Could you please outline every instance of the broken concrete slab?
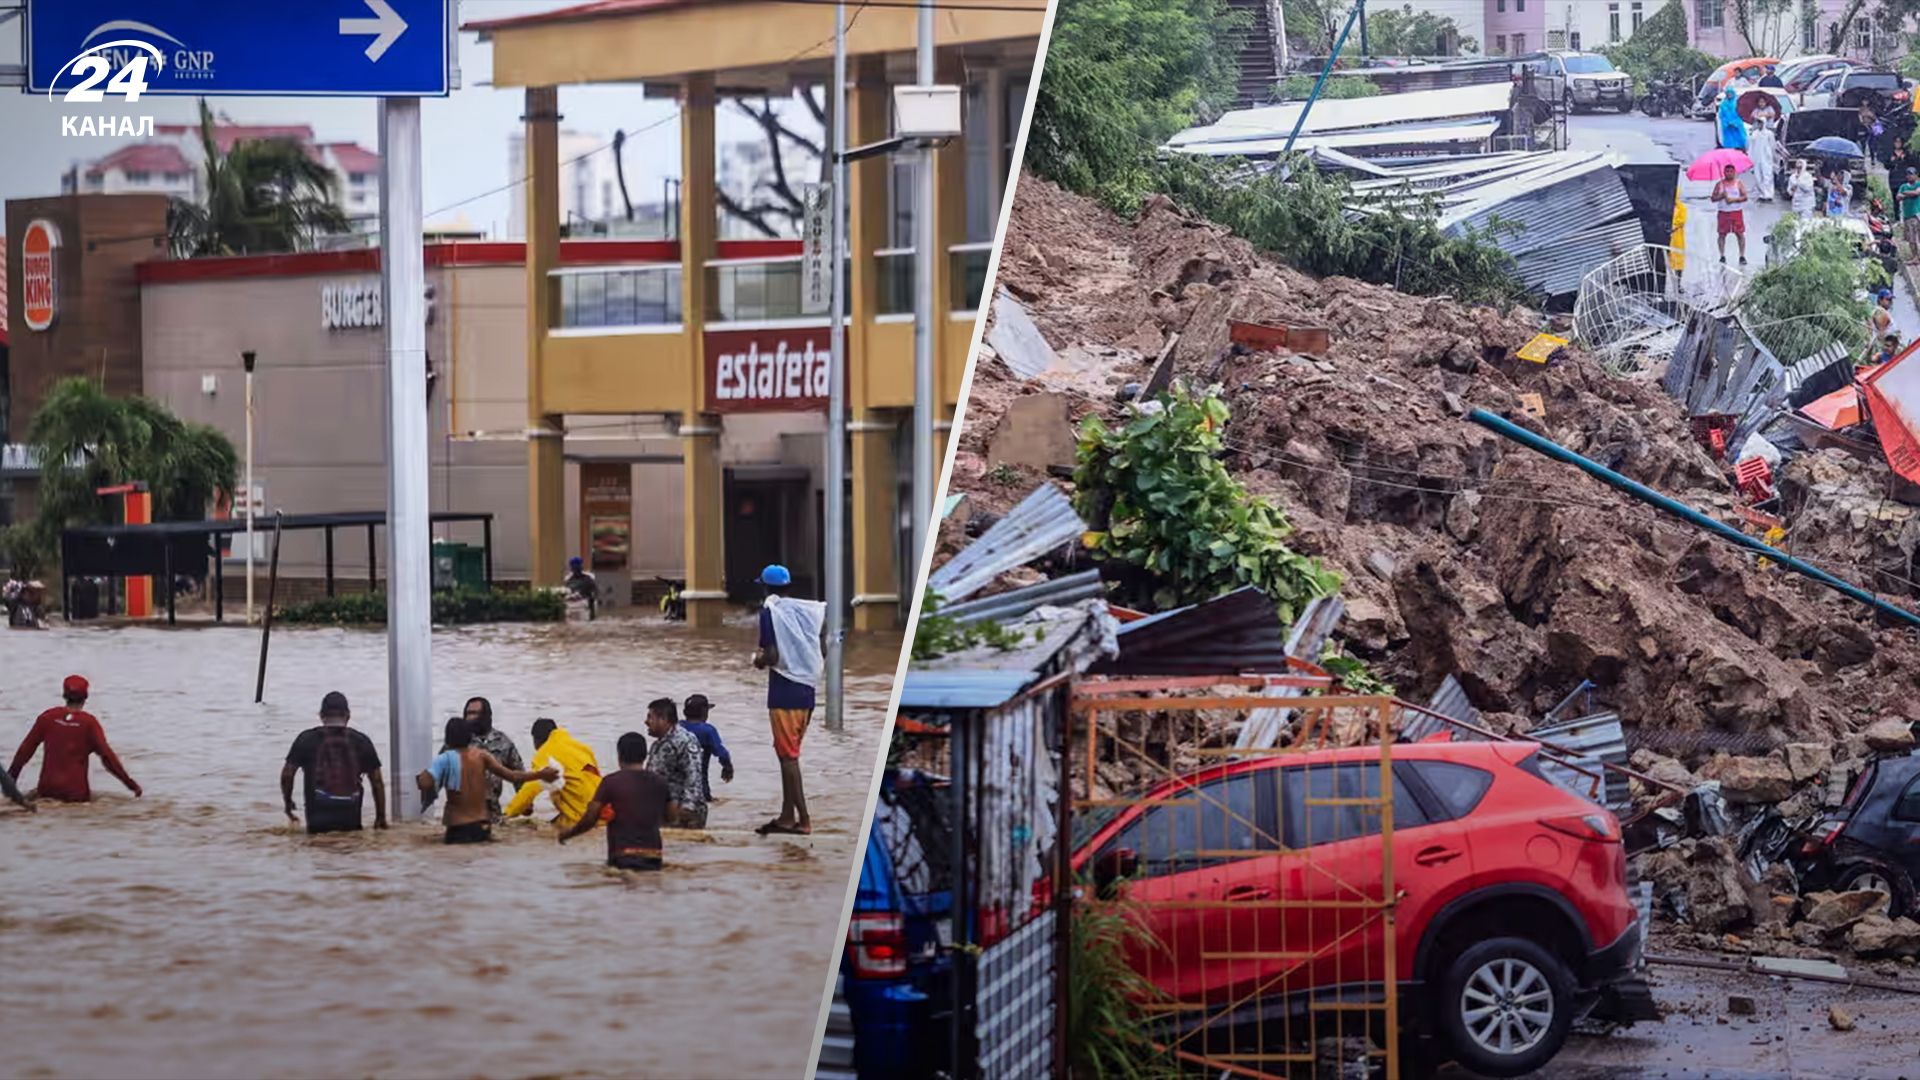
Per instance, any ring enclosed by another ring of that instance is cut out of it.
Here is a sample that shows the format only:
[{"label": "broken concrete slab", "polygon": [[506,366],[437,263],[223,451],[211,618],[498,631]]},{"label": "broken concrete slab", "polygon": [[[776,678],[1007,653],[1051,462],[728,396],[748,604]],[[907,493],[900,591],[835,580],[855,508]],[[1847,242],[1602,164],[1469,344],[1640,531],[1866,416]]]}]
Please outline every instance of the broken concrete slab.
[{"label": "broken concrete slab", "polygon": [[1824,890],[1806,894],[1802,899],[1803,921],[1830,933],[1846,929],[1886,903],[1887,895],[1877,890],[1856,890],[1844,892]]},{"label": "broken concrete slab", "polygon": [[1850,928],[1847,939],[1850,947],[1860,956],[1912,956],[1920,954],[1920,924],[1907,917],[1892,919],[1878,912],[1870,912]]},{"label": "broken concrete slab", "polygon": [[1765,804],[1778,802],[1793,794],[1794,778],[1785,762],[1769,758],[1747,757],[1730,757],[1720,765],[1718,777],[1724,797],[1734,803]]},{"label": "broken concrete slab", "polygon": [[993,305],[994,324],[987,334],[987,342],[1015,374],[1029,380],[1056,366],[1059,359],[1023,306],[1003,289],[995,298]]},{"label": "broken concrete slab", "polygon": [[1868,748],[1880,753],[1898,753],[1914,748],[1915,740],[1911,723],[1903,718],[1889,717],[1876,722],[1863,732]]},{"label": "broken concrete slab", "polygon": [[1054,466],[1073,466],[1076,459],[1077,443],[1071,426],[1068,396],[1056,393],[1037,393],[1013,399],[988,441],[988,462],[990,467],[1004,464],[1044,471]]},{"label": "broken concrete slab", "polygon": [[1833,765],[1833,751],[1831,745],[1816,743],[1789,743],[1781,751],[1784,763],[1795,784],[1803,784],[1815,779]]}]

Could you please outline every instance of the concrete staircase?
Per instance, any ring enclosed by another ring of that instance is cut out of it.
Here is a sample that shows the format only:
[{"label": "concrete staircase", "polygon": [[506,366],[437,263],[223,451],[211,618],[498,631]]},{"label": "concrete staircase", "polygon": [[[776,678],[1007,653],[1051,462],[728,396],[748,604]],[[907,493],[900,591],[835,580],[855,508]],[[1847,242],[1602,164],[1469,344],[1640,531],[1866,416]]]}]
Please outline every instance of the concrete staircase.
[{"label": "concrete staircase", "polygon": [[1234,108],[1244,108],[1267,104],[1272,98],[1272,88],[1278,77],[1274,57],[1274,33],[1267,0],[1229,0],[1229,8],[1245,17],[1247,27],[1237,60],[1238,76]]}]

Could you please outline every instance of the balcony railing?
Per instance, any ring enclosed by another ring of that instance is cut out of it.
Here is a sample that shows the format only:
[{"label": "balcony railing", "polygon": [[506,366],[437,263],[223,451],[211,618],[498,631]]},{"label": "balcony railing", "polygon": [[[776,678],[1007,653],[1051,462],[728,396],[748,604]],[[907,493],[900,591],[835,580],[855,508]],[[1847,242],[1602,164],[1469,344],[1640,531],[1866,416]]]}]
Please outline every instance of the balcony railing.
[{"label": "balcony railing", "polygon": [[[804,319],[828,320],[825,312],[806,312],[803,307],[803,260],[801,256],[771,256],[765,257],[714,260],[707,263],[708,283],[708,322],[733,323]],[[849,297],[843,300],[842,312],[850,310]]]},{"label": "balcony railing", "polygon": [[953,314],[971,313],[979,309],[994,245],[990,241],[957,245],[949,249],[949,274],[952,293],[950,301]]},{"label": "balcony railing", "polygon": [[563,267],[549,272],[560,290],[554,329],[571,331],[665,329],[678,327],[681,322],[681,276],[679,264],[666,263],[622,266]]}]

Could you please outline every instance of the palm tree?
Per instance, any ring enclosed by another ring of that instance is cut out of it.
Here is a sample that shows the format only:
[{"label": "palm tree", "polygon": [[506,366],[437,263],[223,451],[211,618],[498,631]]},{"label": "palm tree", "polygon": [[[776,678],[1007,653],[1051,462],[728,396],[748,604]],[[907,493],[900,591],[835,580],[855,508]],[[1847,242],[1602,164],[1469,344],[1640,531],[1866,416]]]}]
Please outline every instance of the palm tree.
[{"label": "palm tree", "polygon": [[152,494],[153,520],[199,520],[217,494],[234,490],[238,456],[229,438],[210,426],[182,421],[163,405],[147,397],[112,398],[86,377],[74,377],[57,382],[36,414],[29,429],[29,442],[39,455],[40,477],[36,519],[10,533],[6,545],[18,571],[23,562],[35,569],[52,562],[64,527],[101,522],[108,516],[98,488],[130,482],[145,482]]},{"label": "palm tree", "polygon": [[204,161],[204,202],[175,199],[169,207],[168,221],[172,251],[178,257],[288,252],[313,247],[316,236],[346,232],[349,224],[345,214],[333,200],[335,177],[325,165],[313,159],[299,142],[286,138],[237,140],[224,154],[216,142],[214,115],[204,99],[200,103],[200,132]]}]

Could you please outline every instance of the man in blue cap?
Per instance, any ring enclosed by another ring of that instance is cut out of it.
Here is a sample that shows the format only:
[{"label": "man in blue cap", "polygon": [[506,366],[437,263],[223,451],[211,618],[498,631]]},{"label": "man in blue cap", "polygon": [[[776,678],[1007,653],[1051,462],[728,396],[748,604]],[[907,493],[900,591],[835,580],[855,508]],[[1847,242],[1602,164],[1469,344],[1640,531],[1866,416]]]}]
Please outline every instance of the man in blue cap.
[{"label": "man in blue cap", "polygon": [[756,829],[759,834],[810,834],[811,829],[799,763],[800,748],[816,703],[816,689],[823,666],[821,639],[825,604],[788,597],[792,582],[791,572],[780,564],[767,565],[757,579],[767,595],[759,616],[759,647],[753,658],[754,667],[769,670],[767,703],[782,787],[782,806],[779,815]]},{"label": "man in blue cap", "polygon": [[577,555],[569,559],[568,568],[569,572],[563,583],[570,594],[583,599],[587,603],[590,621],[595,615],[597,606],[597,582],[594,576],[585,570],[583,559]]}]

